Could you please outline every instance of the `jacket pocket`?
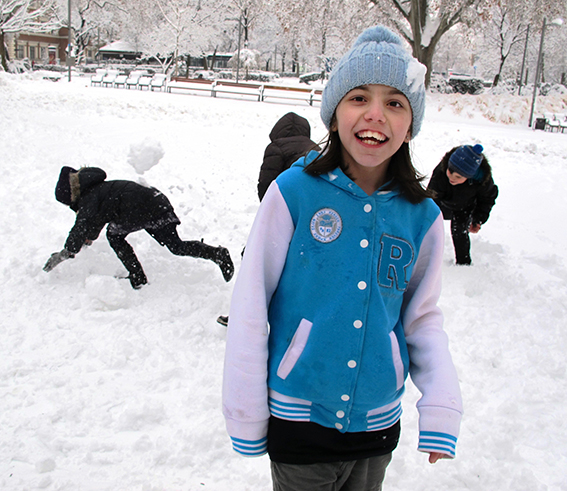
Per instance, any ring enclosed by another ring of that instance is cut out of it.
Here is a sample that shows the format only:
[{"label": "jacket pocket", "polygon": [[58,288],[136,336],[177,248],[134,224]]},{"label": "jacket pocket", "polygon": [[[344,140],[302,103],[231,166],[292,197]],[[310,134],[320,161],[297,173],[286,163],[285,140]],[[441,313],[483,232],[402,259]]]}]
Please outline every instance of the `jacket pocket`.
[{"label": "jacket pocket", "polygon": [[289,346],[284,355],[278,367],[277,376],[285,380],[297,362],[303,352],[308,340],[313,323],[305,319],[302,319]]},{"label": "jacket pocket", "polygon": [[404,366],[397,337],[393,331],[388,335],[390,336],[392,355],[394,367],[396,375],[396,387],[398,390],[402,388],[404,384]]}]

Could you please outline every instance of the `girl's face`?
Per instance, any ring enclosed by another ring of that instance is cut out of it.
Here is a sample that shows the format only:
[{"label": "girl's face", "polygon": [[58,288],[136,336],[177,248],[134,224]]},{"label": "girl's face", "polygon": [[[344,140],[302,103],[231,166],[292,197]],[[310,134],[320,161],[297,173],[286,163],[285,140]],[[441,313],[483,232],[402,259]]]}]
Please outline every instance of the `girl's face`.
[{"label": "girl's face", "polygon": [[463,184],[467,179],[467,178],[463,176],[456,172],[452,171],[448,168],[446,174],[449,181],[452,186]]},{"label": "girl's face", "polygon": [[368,175],[368,171],[373,170],[385,177],[390,160],[404,142],[409,142],[411,136],[412,112],[410,104],[407,98],[395,88],[383,85],[372,84],[355,88],[346,94],[336,108],[335,121],[331,129],[338,132],[342,147],[343,158],[353,176]]}]

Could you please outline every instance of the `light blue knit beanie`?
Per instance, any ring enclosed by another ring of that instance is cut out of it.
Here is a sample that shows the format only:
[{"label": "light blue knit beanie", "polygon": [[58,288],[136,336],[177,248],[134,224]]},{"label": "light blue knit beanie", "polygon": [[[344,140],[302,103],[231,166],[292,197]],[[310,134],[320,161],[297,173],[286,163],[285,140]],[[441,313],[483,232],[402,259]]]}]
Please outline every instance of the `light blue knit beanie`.
[{"label": "light blue knit beanie", "polygon": [[330,130],[331,120],[338,104],[349,91],[360,86],[370,84],[379,84],[394,87],[405,95],[410,102],[413,118],[411,135],[413,139],[418,134],[423,120],[425,107],[425,80],[426,67],[413,58],[404,48],[401,39],[390,30],[382,26],[376,26],[367,29],[360,35],[349,52],[342,57],[334,68],[323,92],[320,113],[325,126]]}]

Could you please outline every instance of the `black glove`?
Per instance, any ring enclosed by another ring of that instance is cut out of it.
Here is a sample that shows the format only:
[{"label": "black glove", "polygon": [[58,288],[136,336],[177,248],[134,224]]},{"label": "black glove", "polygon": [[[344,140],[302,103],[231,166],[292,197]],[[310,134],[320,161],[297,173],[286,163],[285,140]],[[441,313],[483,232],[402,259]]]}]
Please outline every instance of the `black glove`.
[{"label": "black glove", "polygon": [[49,259],[46,263],[43,268],[44,271],[49,272],[53,269],[59,264],[65,260],[69,259],[74,257],[74,254],[65,249],[64,249],[59,252],[53,253]]}]

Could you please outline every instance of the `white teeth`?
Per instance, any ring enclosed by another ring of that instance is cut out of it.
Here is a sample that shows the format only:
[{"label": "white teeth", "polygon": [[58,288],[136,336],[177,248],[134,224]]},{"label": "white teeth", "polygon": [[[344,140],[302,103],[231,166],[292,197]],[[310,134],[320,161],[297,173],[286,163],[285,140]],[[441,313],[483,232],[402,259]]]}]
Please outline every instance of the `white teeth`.
[{"label": "white teeth", "polygon": [[367,138],[371,138],[376,140],[380,142],[384,142],[387,138],[382,134],[380,133],[367,130],[357,133],[358,137],[363,139]]}]

